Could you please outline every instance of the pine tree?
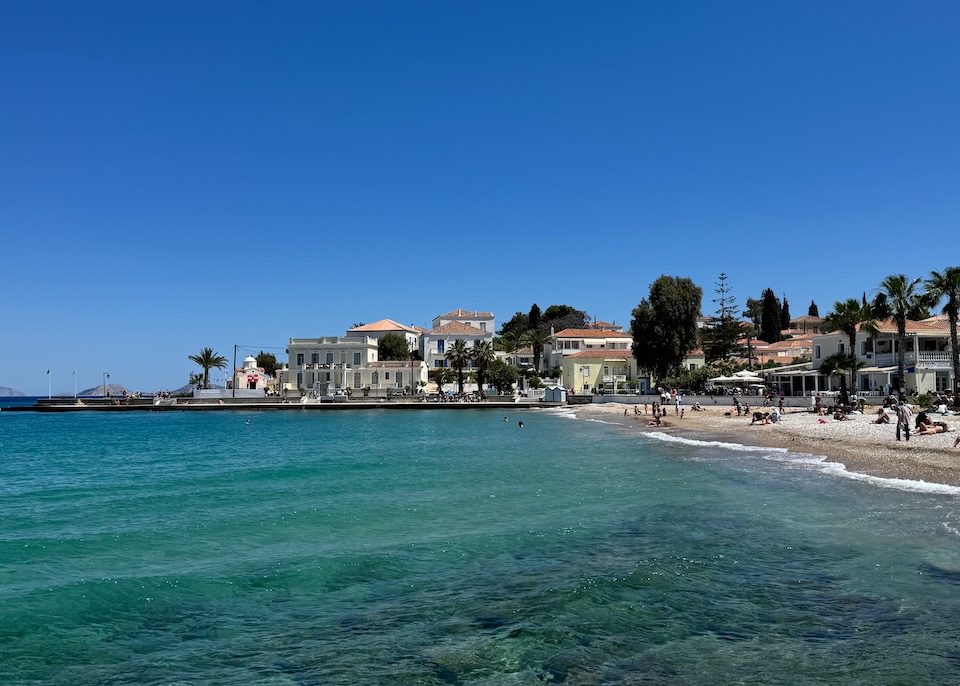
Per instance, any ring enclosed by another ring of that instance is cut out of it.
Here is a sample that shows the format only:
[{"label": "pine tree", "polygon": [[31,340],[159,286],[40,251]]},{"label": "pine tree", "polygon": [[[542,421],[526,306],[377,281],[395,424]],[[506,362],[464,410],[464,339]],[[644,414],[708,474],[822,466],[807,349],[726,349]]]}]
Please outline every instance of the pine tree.
[{"label": "pine tree", "polygon": [[818,307],[812,299],[810,306],[808,310],[808,316],[815,317],[819,317]]},{"label": "pine tree", "polygon": [[730,294],[730,289],[727,283],[728,276],[722,272],[717,279],[715,293],[719,296],[711,301],[717,305],[715,317],[711,327],[702,331],[703,347],[708,362],[740,356],[742,352],[742,346],[737,342],[742,334],[740,323],[736,316],[737,311],[735,297]]}]

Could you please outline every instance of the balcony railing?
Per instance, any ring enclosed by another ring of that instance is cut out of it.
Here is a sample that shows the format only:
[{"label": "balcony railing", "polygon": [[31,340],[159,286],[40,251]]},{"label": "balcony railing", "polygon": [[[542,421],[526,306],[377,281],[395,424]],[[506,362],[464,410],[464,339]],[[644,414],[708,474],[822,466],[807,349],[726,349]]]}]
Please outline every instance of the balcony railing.
[{"label": "balcony railing", "polygon": [[[905,366],[920,366],[926,368],[939,368],[946,369],[951,366],[951,353],[946,351],[921,352],[917,355],[912,352],[905,352],[904,359]],[[898,365],[897,353],[882,353],[873,355],[873,361],[876,365],[881,367]]]}]

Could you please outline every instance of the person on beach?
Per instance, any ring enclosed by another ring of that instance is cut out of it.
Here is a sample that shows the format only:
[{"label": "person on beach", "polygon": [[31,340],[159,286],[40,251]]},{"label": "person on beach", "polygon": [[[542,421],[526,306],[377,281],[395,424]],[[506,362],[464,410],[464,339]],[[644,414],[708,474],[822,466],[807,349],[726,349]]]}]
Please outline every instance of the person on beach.
[{"label": "person on beach", "polygon": [[890,424],[890,416],[883,407],[878,409],[877,415],[877,419],[872,423],[877,424]]},{"label": "person on beach", "polygon": [[916,430],[915,435],[931,435],[940,433],[944,433],[948,430],[944,423],[938,423],[936,424],[924,424],[922,429]]},{"label": "person on beach", "polygon": [[896,432],[896,440],[901,441],[901,431],[905,434],[906,441],[910,440],[910,432],[912,417],[912,411],[909,405],[904,402],[899,402],[895,405],[890,405],[894,409],[898,417]]}]

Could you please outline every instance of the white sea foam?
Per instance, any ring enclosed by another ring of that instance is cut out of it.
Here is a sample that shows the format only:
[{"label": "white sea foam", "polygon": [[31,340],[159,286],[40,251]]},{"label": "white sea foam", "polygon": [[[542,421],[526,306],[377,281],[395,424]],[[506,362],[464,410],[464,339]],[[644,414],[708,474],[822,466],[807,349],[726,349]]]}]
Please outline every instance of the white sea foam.
[{"label": "white sea foam", "polygon": [[578,417],[575,409],[567,407],[559,407],[557,408],[548,408],[541,410],[544,414],[549,414],[563,418],[572,419],[578,419]]},{"label": "white sea foam", "polygon": [[868,483],[880,487],[913,492],[932,493],[948,495],[960,495],[960,487],[914,480],[880,477],[847,470],[846,466],[838,462],[829,462],[825,456],[793,452],[785,448],[750,446],[732,442],[697,440],[659,432],[650,432],[641,435],[668,443],[684,444],[699,447],[710,447],[740,452],[759,453],[762,458],[810,466],[832,475]]},{"label": "white sea foam", "polygon": [[683,444],[701,447],[716,447],[730,450],[767,453],[772,452],[786,453],[790,451],[784,448],[772,448],[757,446],[749,446],[733,442],[713,441],[706,441],[688,438],[656,431],[640,434],[643,436],[665,442]]}]

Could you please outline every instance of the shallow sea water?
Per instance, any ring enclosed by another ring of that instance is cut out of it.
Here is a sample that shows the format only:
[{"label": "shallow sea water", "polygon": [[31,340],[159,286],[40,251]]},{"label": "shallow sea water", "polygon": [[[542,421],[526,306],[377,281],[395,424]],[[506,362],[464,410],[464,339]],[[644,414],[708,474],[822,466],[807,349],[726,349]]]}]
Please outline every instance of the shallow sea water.
[{"label": "shallow sea water", "polygon": [[349,411],[345,412],[50,414],[0,413],[0,682],[7,684],[698,684],[951,684],[960,682],[960,501],[956,490],[849,478],[807,456],[756,448],[734,448],[634,433],[558,411],[504,414],[500,411]]}]

